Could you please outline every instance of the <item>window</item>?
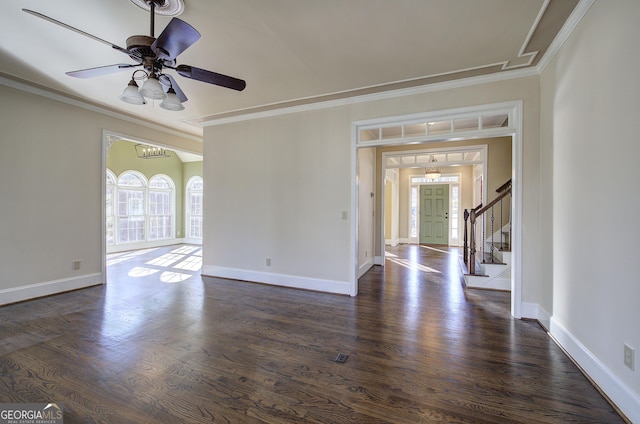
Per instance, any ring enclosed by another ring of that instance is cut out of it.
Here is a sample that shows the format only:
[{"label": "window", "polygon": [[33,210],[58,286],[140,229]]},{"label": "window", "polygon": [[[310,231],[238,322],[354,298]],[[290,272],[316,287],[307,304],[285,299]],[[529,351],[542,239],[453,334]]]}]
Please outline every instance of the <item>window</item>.
[{"label": "window", "polygon": [[112,171],[107,169],[106,200],[106,240],[107,246],[114,246],[119,244],[138,243],[149,241],[165,240],[174,238],[174,220],[175,186],[172,179],[165,175],[155,175],[148,182],[144,175],[136,171],[125,171],[117,180]]},{"label": "window", "polygon": [[189,238],[196,238],[201,239],[203,230],[203,179],[198,176],[190,178],[187,184],[187,197],[186,201],[187,207],[187,233]]},{"label": "window", "polygon": [[116,176],[109,170],[107,170],[106,185],[106,208],[105,212],[106,224],[106,242],[107,246],[111,246],[116,243],[115,236],[115,204],[114,206],[116,187]]},{"label": "window", "polygon": [[144,176],[129,172],[122,175],[118,180],[118,216],[119,242],[121,243],[145,241],[145,205],[146,183]]},{"label": "window", "polygon": [[165,176],[158,175],[151,178],[149,185],[148,197],[149,209],[149,240],[157,240],[173,238],[173,222],[172,203],[174,187],[170,178]]}]

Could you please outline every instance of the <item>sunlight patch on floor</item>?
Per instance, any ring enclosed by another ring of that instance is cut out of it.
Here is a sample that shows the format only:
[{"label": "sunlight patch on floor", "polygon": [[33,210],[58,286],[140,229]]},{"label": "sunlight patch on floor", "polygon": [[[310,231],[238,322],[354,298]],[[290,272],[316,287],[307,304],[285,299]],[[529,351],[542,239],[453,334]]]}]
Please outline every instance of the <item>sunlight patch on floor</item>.
[{"label": "sunlight patch on floor", "polygon": [[184,259],[185,255],[178,254],[172,253],[168,253],[153,259],[145,263],[151,265],[166,267],[168,267],[177,262]]},{"label": "sunlight patch on floor", "polygon": [[412,270],[423,271],[421,272],[437,273],[441,273],[441,271],[418,263],[410,260],[405,259],[401,259],[387,258],[387,260],[391,262]]},{"label": "sunlight patch on floor", "polygon": [[[182,245],[178,246],[169,246],[162,248],[153,248],[136,251],[121,252],[107,255],[107,267],[124,268],[121,272],[126,272],[129,277],[138,278],[151,277],[151,281],[155,280],[165,283],[176,283],[186,281],[199,274],[202,267],[202,246]],[[148,256],[140,256],[157,250],[156,257]],[[128,267],[126,263],[129,260],[135,260]]]},{"label": "sunlight patch on floor", "polygon": [[150,249],[145,249],[134,251],[129,251],[117,253],[109,254],[107,256],[106,265],[108,266],[117,264],[137,257],[153,251],[158,248],[148,248]]},{"label": "sunlight patch on floor", "polygon": [[202,265],[202,257],[194,256],[190,256],[183,261],[174,266],[173,268],[191,271],[197,271],[201,269]]},{"label": "sunlight patch on floor", "polygon": [[159,272],[159,270],[150,268],[142,267],[134,267],[129,271],[128,275],[131,277],[143,277],[151,275],[155,273]]},{"label": "sunlight patch on floor", "polygon": [[184,255],[195,254],[194,252],[199,249],[201,249],[201,247],[197,246],[182,246],[178,248],[171,251],[171,253]]},{"label": "sunlight patch on floor", "polygon": [[420,248],[430,250],[439,252],[451,255],[460,256],[458,252],[454,251],[444,250],[429,246],[423,245],[419,245]]},{"label": "sunlight patch on floor", "polygon": [[169,271],[164,271],[161,275],[159,280],[165,283],[176,283],[181,282],[188,279],[193,275],[189,274],[186,274],[177,272]]}]

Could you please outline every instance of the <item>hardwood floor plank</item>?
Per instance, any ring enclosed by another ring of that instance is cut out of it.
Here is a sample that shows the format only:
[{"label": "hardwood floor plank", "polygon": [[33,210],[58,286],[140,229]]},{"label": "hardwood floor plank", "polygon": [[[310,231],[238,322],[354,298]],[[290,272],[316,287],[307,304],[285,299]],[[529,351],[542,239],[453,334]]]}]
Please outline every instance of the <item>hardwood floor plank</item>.
[{"label": "hardwood floor plank", "polygon": [[[355,298],[198,276],[197,270],[183,282],[168,284],[161,280],[162,273],[176,271],[170,263],[165,266],[153,259],[179,249],[179,246],[115,255],[108,270],[110,284],[0,307],[0,402],[58,402],[64,406],[65,423],[434,423],[617,423],[623,421],[537,323],[510,318],[508,293],[462,289],[456,249],[431,249],[420,246],[399,246],[389,251],[397,256],[383,267],[373,267],[360,281],[360,294]],[[339,352],[349,355],[345,364],[333,362]],[[158,271],[152,274],[138,271],[144,267]]]}]

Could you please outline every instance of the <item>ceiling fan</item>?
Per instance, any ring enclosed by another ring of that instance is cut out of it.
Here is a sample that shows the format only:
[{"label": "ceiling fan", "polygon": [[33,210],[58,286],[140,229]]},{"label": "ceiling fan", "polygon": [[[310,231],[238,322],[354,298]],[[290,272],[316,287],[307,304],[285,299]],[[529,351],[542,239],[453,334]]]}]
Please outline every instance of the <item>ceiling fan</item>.
[{"label": "ceiling fan", "polygon": [[[183,20],[174,17],[156,39],[154,35],[154,22],[157,7],[165,7],[173,0],[131,0],[135,3],[145,2],[150,12],[150,36],[134,35],[128,38],[124,48],[40,13],[29,9],[21,9],[25,12],[93,39],[128,55],[135,63],[124,63],[66,72],[70,76],[80,78],[92,78],[139,67],[143,68],[134,71],[130,81],[119,99],[132,104],[146,104],[145,98],[163,100],[160,106],[169,110],[184,110],[182,103],[188,99],[171,75],[164,73],[164,69],[171,69],[184,77],[240,91],[246,87],[246,82],[240,79],[184,64],[177,64],[176,57],[197,41],[201,36],[199,32]],[[139,91],[136,80],[145,80]]]}]

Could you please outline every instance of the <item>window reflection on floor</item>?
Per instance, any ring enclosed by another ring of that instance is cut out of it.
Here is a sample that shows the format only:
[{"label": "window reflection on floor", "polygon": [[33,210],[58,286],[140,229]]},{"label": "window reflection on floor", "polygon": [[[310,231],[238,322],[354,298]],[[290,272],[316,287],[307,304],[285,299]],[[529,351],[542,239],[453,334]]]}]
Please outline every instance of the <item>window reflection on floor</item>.
[{"label": "window reflection on floor", "polygon": [[177,245],[164,247],[117,253],[107,255],[108,274],[126,276],[132,278],[151,278],[164,283],[177,283],[189,280],[195,276],[199,277],[202,266],[202,247],[191,245]]}]

